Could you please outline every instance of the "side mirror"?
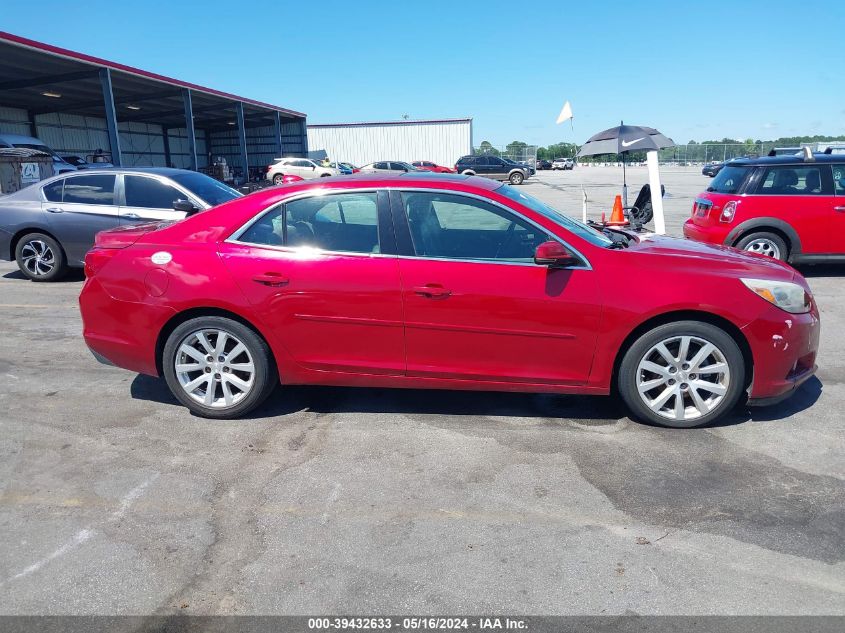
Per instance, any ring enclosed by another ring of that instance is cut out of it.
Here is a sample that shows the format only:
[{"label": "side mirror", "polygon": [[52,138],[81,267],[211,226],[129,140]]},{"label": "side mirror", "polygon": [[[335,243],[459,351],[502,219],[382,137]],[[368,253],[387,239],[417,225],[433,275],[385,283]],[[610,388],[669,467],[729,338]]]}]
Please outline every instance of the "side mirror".
[{"label": "side mirror", "polygon": [[191,202],[187,200],[180,199],[173,202],[173,209],[176,211],[184,212],[188,215],[192,215],[200,210]]},{"label": "side mirror", "polygon": [[576,264],[580,261],[570,250],[560,243],[556,241],[548,241],[541,244],[536,248],[534,260],[537,265],[559,268],[565,268]]}]

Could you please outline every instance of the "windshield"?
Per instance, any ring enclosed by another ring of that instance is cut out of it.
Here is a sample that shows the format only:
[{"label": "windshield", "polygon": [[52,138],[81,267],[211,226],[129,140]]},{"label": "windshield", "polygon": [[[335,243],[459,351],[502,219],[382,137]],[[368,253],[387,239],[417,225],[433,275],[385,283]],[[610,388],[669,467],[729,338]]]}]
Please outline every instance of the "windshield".
[{"label": "windshield", "polygon": [[597,246],[606,247],[613,245],[614,241],[598,231],[574,219],[530,196],[519,192],[515,188],[508,185],[503,185],[494,191],[536,212],[589,242]]},{"label": "windshield", "polygon": [[713,192],[729,194],[736,193],[739,189],[749,172],[749,167],[726,165],[720,170],[707,189],[708,192]]},{"label": "windshield", "polygon": [[221,182],[214,179],[204,174],[193,172],[184,172],[171,176],[173,180],[187,189],[211,206],[215,206],[242,196],[240,193]]}]

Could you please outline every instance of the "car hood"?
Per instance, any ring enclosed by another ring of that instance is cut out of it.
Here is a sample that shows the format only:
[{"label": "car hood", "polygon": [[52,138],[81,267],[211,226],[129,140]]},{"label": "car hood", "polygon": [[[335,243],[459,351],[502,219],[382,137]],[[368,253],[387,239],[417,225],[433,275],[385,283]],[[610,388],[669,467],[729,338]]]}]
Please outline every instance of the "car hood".
[{"label": "car hood", "polygon": [[792,281],[797,272],[789,265],[769,257],[738,250],[730,247],[708,244],[695,241],[652,234],[637,234],[638,241],[623,251],[643,258],[642,264],[663,268],[668,267],[686,269],[698,274],[710,272],[730,276]]}]

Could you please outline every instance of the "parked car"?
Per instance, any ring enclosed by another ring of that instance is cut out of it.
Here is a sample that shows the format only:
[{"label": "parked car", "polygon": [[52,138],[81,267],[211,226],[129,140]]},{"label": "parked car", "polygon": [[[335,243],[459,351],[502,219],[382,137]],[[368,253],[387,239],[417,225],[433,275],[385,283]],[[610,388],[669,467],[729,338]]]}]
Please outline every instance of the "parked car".
[{"label": "parked car", "polygon": [[378,161],[361,167],[359,171],[365,173],[392,172],[416,172],[423,171],[406,162],[398,161]]},{"label": "parked car", "polygon": [[731,160],[723,167],[706,191],[698,196],[693,204],[692,215],[684,225],[684,236],[697,241],[730,246],[794,263],[845,261],[845,156],[814,154],[808,160],[801,156],[786,156]]},{"label": "parked car", "polygon": [[197,415],[213,418],[238,418],[260,405],[278,383],[597,394],[619,393],[636,418],[667,426],[692,427],[723,419],[738,402],[765,403],[787,396],[814,373],[819,337],[819,313],[806,281],[791,267],[775,260],[683,240],[587,226],[512,187],[484,178],[377,173],[267,189],[176,223],[150,224],[100,233],[86,260],[87,279],[80,297],[85,342],[99,359],[139,373],[164,377],[175,397]]},{"label": "parked car", "polygon": [[552,170],[552,161],[550,161],[545,159],[541,159],[536,162],[536,170]]},{"label": "parked car", "polygon": [[[112,163],[104,160],[96,162],[90,162],[81,156],[74,154],[64,154],[60,157],[78,170],[83,169],[87,169],[109,167],[113,167]],[[91,158],[96,158],[96,156],[92,156]]]},{"label": "parked car", "polygon": [[531,175],[527,167],[520,165],[515,165],[505,161],[501,157],[490,155],[471,156],[463,156],[457,162],[455,168],[458,173],[466,175],[476,175],[503,181],[507,181],[515,185],[519,185]]},{"label": "parked car", "polygon": [[54,173],[59,174],[77,170],[74,166],[65,160],[40,140],[34,137],[10,134],[0,134],[0,147],[9,147],[33,149],[44,152],[52,156],[54,163]]},{"label": "parked car", "polygon": [[455,170],[452,168],[438,165],[430,161],[415,161],[410,164],[419,169],[436,173],[455,173]]},{"label": "parked car", "polygon": [[340,175],[349,175],[354,173],[358,173],[360,169],[350,163],[344,162],[332,162],[329,166],[333,168],[337,169]]},{"label": "parked car", "polygon": [[532,166],[528,163],[524,161],[516,161],[510,158],[502,157],[502,160],[506,163],[512,166],[520,167],[527,170],[529,176],[536,175],[536,168]]},{"label": "parked car", "polygon": [[315,161],[305,158],[293,157],[275,159],[273,164],[269,165],[267,168],[266,178],[275,184],[282,184],[284,175],[295,175],[307,180],[315,178],[334,176],[338,175],[339,171],[336,168],[323,166]]},{"label": "parked car", "polygon": [[99,231],[151,221],[174,221],[200,210],[240,197],[239,193],[209,176],[192,171],[163,168],[102,168],[51,177],[0,199],[0,259],[16,260],[23,275],[34,281],[54,281],[62,277],[70,267],[82,267],[85,254],[94,243],[94,236]]},{"label": "parked car", "polygon": [[552,164],[552,170],[573,170],[575,165],[574,160],[570,158],[555,158]]},{"label": "parked car", "polygon": [[724,166],[726,163],[726,161],[722,162],[712,162],[705,165],[702,169],[702,174],[711,177],[715,177]]}]

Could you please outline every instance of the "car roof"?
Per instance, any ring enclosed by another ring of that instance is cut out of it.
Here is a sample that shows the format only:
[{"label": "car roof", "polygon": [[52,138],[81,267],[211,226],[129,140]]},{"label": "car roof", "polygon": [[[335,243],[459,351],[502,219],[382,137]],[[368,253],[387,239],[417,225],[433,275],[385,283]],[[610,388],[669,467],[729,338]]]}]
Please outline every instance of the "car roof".
[{"label": "car roof", "polygon": [[73,174],[60,174],[63,176],[78,174],[91,175],[99,173],[129,173],[150,174],[164,176],[173,176],[183,174],[199,173],[191,170],[174,168],[160,167],[113,167],[100,167],[88,169],[81,172],[73,172]]},{"label": "car roof", "polygon": [[752,166],[779,165],[810,165],[814,162],[824,164],[845,162],[845,155],[839,154],[833,154],[813,153],[813,160],[805,160],[804,155],[785,155],[769,157],[749,158],[737,158],[726,161],[725,165]]}]

